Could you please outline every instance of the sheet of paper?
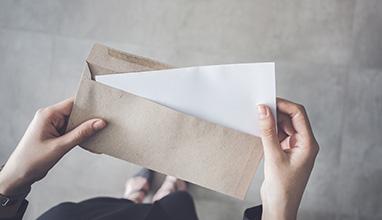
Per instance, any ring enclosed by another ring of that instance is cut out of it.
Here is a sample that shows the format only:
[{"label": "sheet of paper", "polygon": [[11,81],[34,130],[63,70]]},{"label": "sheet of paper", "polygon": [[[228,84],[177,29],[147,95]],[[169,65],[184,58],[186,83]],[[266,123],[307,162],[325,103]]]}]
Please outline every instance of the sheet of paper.
[{"label": "sheet of paper", "polygon": [[235,64],[202,66],[133,73],[126,73],[96,76],[96,81],[148,99],[176,110],[212,122],[234,129],[257,136],[259,136],[259,129],[257,121],[257,112],[256,105],[261,103],[269,105],[275,115],[276,110],[275,103],[275,72],[274,63],[257,63]]}]

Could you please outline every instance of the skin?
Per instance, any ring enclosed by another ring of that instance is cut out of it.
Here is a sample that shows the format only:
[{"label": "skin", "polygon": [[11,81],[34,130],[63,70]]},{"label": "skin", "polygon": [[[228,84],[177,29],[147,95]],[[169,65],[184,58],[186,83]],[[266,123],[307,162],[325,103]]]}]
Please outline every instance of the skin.
[{"label": "skin", "polygon": [[101,119],[92,119],[83,123],[71,131],[65,134],[68,118],[72,110],[74,98],[70,98],[52,106],[38,110],[21,140],[9,158],[6,164],[0,174],[0,193],[4,195],[14,195],[21,194],[29,189],[33,183],[44,178],[50,169],[69,151],[74,147],[87,139],[106,126],[106,122]]},{"label": "skin", "polygon": [[[150,189],[150,185],[147,179],[142,177],[133,177],[129,179],[126,184],[125,191],[123,197],[132,201],[136,203],[142,203],[146,197],[146,193]],[[186,182],[175,177],[171,176],[167,176],[161,186],[154,195],[151,201],[152,202],[159,200],[173,192],[180,191],[187,191],[187,186]]]},{"label": "skin", "polygon": [[171,193],[177,191],[187,191],[187,185],[184,181],[172,176],[166,176],[166,178],[162,185],[153,197],[152,201],[154,202],[159,200]]},{"label": "skin", "polygon": [[[312,131],[307,115],[303,106],[278,98],[277,103],[278,113],[277,132],[274,118],[268,106],[258,105],[259,123],[262,132],[261,136],[264,148],[264,170],[265,178],[261,188],[261,196],[263,204],[263,219],[296,219],[298,209],[304,190],[309,178],[319,148]],[[18,145],[8,160],[0,175],[0,194],[11,196],[27,192],[32,184],[44,178],[48,172],[67,152],[99,131],[106,127],[106,121],[97,118],[86,121],[68,133],[65,133],[68,118],[71,112],[73,104],[73,97],[38,111]],[[164,191],[171,191],[170,187],[164,187]]]},{"label": "skin", "polygon": [[298,210],[303,193],[313,167],[316,156],[319,150],[319,147],[313,133],[305,110],[303,106],[280,98],[277,99],[278,119],[278,134],[276,131],[276,123],[271,111],[266,105],[258,105],[259,123],[261,130],[261,137],[264,148],[264,172],[265,178],[261,188],[261,197],[263,204],[263,212],[262,219],[296,219]]}]

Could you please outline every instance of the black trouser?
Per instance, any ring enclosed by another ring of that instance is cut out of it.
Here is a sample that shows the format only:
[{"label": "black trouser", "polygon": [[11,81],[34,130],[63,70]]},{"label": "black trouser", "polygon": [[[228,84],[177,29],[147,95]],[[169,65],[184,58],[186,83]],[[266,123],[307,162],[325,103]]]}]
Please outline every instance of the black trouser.
[{"label": "black trouser", "polygon": [[77,203],[65,202],[67,203],[62,203],[50,209],[38,218],[42,220],[49,219],[61,220],[74,219],[88,219],[107,220],[111,219],[116,220],[120,219],[129,220],[176,220],[180,219],[183,220],[197,220],[197,216],[193,200],[189,193],[185,192],[176,192],[170,194],[158,201],[152,204],[137,204],[129,200],[104,197],[94,198]]}]

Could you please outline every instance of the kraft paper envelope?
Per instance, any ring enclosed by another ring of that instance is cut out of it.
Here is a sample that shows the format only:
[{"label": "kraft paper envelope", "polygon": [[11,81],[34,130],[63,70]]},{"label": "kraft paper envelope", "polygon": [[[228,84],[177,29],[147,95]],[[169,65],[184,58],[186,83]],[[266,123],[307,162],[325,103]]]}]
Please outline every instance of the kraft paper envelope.
[{"label": "kraft paper envelope", "polygon": [[263,153],[261,142],[259,137],[198,118],[175,110],[142,97],[103,84],[95,81],[95,76],[120,73],[149,71],[153,70],[170,69],[170,66],[156,61],[112,49],[102,45],[96,44],[92,49],[87,59],[68,125],[68,131],[90,118],[99,117],[108,121],[108,127],[87,141],[81,144],[82,147],[93,152],[102,153],[134,163],[165,174],[174,176],[196,184],[240,199],[244,198]]}]

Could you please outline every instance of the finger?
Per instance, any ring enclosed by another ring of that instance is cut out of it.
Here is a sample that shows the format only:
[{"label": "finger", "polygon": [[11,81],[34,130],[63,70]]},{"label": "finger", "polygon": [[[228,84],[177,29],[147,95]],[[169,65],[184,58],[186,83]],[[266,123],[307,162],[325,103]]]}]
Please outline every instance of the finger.
[{"label": "finger", "polygon": [[283,153],[282,152],[279,142],[278,136],[276,130],[276,125],[274,117],[269,107],[265,105],[260,104],[259,106],[258,104],[259,125],[261,132],[261,137],[264,148],[264,156],[267,157],[279,156]]},{"label": "finger", "polygon": [[283,150],[284,151],[288,149],[291,149],[290,141],[292,136],[290,136],[286,137],[282,142],[281,140],[280,145]]},{"label": "finger", "polygon": [[288,136],[285,132],[279,129],[278,134],[277,132],[278,136],[279,142],[281,142],[287,138]]},{"label": "finger", "polygon": [[107,126],[105,125],[107,125],[105,121],[101,119],[92,119],[80,124],[80,125],[64,135],[60,137],[59,137],[61,144],[65,149],[69,150],[79,144],[83,142],[92,136],[97,132],[101,130]]},{"label": "finger", "polygon": [[69,116],[72,110],[74,102],[74,97],[70,97],[70,98],[64,100],[60,102],[55,104],[56,105],[51,106],[52,110],[60,113],[64,115],[65,116]]},{"label": "finger", "polygon": [[277,105],[278,111],[279,111],[288,115],[291,119],[292,124],[297,133],[312,135],[312,130],[307,115],[303,106],[286,100],[281,98],[277,98]]},{"label": "finger", "polygon": [[287,115],[278,111],[278,118],[277,116],[278,124],[278,129],[279,133],[284,133],[289,136],[295,134],[296,132],[296,131],[293,126],[291,120],[291,118]]}]

